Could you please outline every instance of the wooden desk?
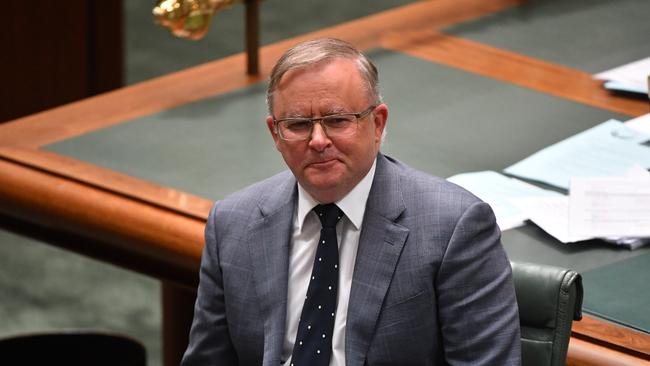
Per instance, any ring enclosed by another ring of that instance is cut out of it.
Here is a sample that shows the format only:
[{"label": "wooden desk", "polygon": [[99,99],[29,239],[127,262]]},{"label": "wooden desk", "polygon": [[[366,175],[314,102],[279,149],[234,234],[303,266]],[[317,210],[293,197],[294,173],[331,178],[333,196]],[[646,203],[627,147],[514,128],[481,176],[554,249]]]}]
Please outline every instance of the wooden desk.
[{"label": "wooden desk", "polygon": [[[267,77],[274,62],[285,49],[299,41],[322,36],[343,38],[364,49],[382,47],[595,107],[635,116],[649,111],[646,102],[611,96],[587,73],[439,33],[436,29],[518,4],[515,0],[484,1],[480,0],[442,0],[416,3],[261,48],[260,77],[246,76],[245,54],[236,55],[4,124],[0,129],[0,210],[2,226],[25,235],[38,237],[51,243],[158,278],[163,280],[165,364],[176,364],[186,344],[186,331],[191,314],[202,244],[203,228],[211,202],[200,197],[153,184],[43,150],[43,146],[164,110],[241,88]],[[585,316],[584,321],[574,323],[568,361],[570,365],[650,364],[650,335]]]}]

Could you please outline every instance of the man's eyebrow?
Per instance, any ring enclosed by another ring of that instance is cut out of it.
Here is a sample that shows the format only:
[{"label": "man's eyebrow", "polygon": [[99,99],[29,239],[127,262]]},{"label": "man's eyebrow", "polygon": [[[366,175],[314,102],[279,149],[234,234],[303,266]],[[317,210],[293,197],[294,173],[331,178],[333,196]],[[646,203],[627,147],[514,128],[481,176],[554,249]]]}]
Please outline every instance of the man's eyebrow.
[{"label": "man's eyebrow", "polygon": [[291,112],[288,112],[278,118],[278,119],[295,118],[308,118],[310,117],[303,115],[301,112],[295,111]]},{"label": "man's eyebrow", "polygon": [[323,111],[322,114],[323,115],[325,116],[330,115],[345,113],[349,113],[346,108],[338,106],[335,106]]},{"label": "man's eyebrow", "polygon": [[[320,116],[326,116],[345,113],[350,113],[346,108],[339,106],[334,106],[329,108],[322,111]],[[291,111],[293,112],[288,112],[283,116],[277,119],[298,118],[312,118],[315,116],[307,116],[298,111]]]}]

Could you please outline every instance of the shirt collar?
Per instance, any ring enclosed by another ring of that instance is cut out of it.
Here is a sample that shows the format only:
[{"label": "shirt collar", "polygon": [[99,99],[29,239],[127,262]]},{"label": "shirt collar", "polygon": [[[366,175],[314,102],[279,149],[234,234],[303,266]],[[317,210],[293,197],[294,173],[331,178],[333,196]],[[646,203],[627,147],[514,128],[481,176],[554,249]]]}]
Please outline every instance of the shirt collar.
[{"label": "shirt collar", "polygon": [[[368,197],[373,182],[376,165],[376,157],[370,169],[363,179],[349,192],[340,200],[334,203],[339,207],[358,231],[361,227]],[[298,226],[298,231],[302,231],[302,227],[307,215],[319,202],[315,199],[298,183],[298,206],[297,210]]]}]

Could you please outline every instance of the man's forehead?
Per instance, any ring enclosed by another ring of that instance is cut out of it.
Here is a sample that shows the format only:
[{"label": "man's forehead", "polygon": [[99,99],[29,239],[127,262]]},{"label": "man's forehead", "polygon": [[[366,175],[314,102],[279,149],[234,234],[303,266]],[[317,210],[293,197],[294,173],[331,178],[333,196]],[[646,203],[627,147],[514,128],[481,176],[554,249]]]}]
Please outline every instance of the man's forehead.
[{"label": "man's forehead", "polygon": [[340,57],[336,58],[326,59],[317,63],[290,69],[285,72],[280,79],[278,85],[278,89],[289,84],[295,79],[307,75],[313,78],[326,78],[329,73],[333,72],[334,69],[337,74],[344,74],[348,75],[353,74],[360,76],[355,60]]}]

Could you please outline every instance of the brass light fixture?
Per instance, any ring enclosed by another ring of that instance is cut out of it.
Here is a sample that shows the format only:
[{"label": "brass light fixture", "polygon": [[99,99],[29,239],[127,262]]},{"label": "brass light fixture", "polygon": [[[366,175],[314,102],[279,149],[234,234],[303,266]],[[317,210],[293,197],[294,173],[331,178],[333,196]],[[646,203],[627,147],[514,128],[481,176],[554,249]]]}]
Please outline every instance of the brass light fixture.
[{"label": "brass light fixture", "polygon": [[258,75],[259,31],[259,0],[157,0],[156,5],[152,11],[157,23],[169,29],[173,35],[181,38],[193,40],[200,40],[207,32],[213,15],[223,9],[238,3],[245,3],[246,34],[245,45],[247,57],[247,75]]},{"label": "brass light fixture", "polygon": [[168,28],[175,36],[182,38],[193,40],[199,40],[205,35],[208,29],[213,15],[217,12],[234,4],[242,2],[244,0],[158,0],[156,5],[153,10],[153,14],[157,22],[164,27]]}]

